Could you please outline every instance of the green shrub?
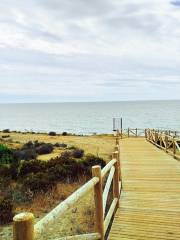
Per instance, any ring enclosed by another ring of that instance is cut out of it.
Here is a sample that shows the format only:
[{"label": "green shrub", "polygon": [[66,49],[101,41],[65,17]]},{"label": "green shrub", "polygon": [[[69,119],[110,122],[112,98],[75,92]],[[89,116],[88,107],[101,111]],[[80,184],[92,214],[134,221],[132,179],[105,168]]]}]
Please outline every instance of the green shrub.
[{"label": "green shrub", "polygon": [[4,178],[9,176],[10,175],[9,166],[1,164],[0,165],[0,177],[3,177]]},{"label": "green shrub", "polygon": [[19,177],[22,177],[30,173],[32,173],[36,174],[36,173],[45,171],[47,168],[47,163],[39,160],[32,160],[28,161],[23,161],[20,167],[19,172]]},{"label": "green shrub", "polygon": [[48,173],[44,173],[40,172],[36,174],[34,174],[32,173],[27,175],[23,181],[23,185],[26,190],[28,190],[28,189],[34,193],[38,192],[40,191],[45,192],[52,187],[54,183]]},{"label": "green shrub", "polygon": [[9,170],[9,174],[13,180],[17,180],[17,179],[19,172],[20,162],[19,161],[15,161],[15,159],[11,165],[10,164]]},{"label": "green shrub", "polygon": [[63,143],[55,143],[54,146],[57,147],[66,148],[67,146],[67,144]]},{"label": "green shrub", "polygon": [[53,150],[53,145],[49,143],[45,144],[47,143],[45,143],[43,144],[38,147],[36,147],[36,151],[39,155],[44,154],[48,154],[52,152]]},{"label": "green shrub", "polygon": [[92,154],[88,154],[84,157],[83,161],[84,165],[88,167],[91,167],[95,165],[100,165],[102,169],[106,164],[106,163],[103,159]]},{"label": "green shrub", "polygon": [[[51,172],[53,172],[54,176],[54,180],[61,180],[66,181],[68,178],[68,182],[70,180],[74,181],[78,180],[81,176],[86,176],[89,178],[91,175],[91,167],[95,165],[99,165],[103,168],[106,164],[106,163],[103,159],[96,156],[92,154],[87,154],[89,155],[84,156],[84,158],[74,158],[73,156],[74,150],[72,151],[65,151],[58,157],[47,162],[48,168],[48,169],[51,168]],[[82,152],[84,155],[84,151],[80,149],[77,149],[77,154],[80,154],[78,155],[74,155],[74,156],[78,157],[82,156]]]},{"label": "green shrub", "polygon": [[7,147],[6,145],[0,144],[0,164],[8,164],[12,162],[13,160],[13,155],[12,150]]},{"label": "green shrub", "polygon": [[13,202],[18,203],[26,202],[27,200],[27,198],[23,191],[19,190],[13,190],[11,193],[11,198]]},{"label": "green shrub", "polygon": [[67,136],[69,134],[66,132],[62,132],[62,136]]},{"label": "green shrub", "polygon": [[34,146],[33,142],[31,141],[29,141],[23,145],[22,149],[27,149],[35,147]]},{"label": "green shrub", "polygon": [[70,174],[67,171],[67,170],[64,166],[57,164],[56,165],[48,169],[48,171],[49,177],[51,181],[64,181],[67,177]]},{"label": "green shrub", "polygon": [[10,130],[9,129],[5,129],[1,132],[6,133],[10,133]]},{"label": "green shrub", "polygon": [[13,155],[14,159],[19,160],[24,160],[28,161],[29,160],[36,159],[37,155],[36,150],[33,148],[28,148],[30,149],[26,149],[18,150],[14,151]]},{"label": "green shrub", "polygon": [[51,131],[51,133],[50,131],[48,135],[51,136],[56,136],[56,132]]},{"label": "green shrub", "polygon": [[77,158],[82,158],[84,155],[84,150],[77,148],[73,150],[72,149],[71,155],[72,153],[72,157]]},{"label": "green shrub", "polygon": [[4,139],[5,138],[9,138],[11,136],[9,135],[3,135],[2,138]]},{"label": "green shrub", "polygon": [[[7,193],[9,191],[10,185],[12,180],[10,176],[6,176],[6,177],[0,175],[0,192],[4,194],[3,195]],[[0,194],[0,198],[1,200],[1,196]]]},{"label": "green shrub", "polygon": [[4,199],[0,201],[0,224],[6,224],[12,221],[13,215],[13,205],[11,200],[7,199]]},{"label": "green shrub", "polygon": [[65,164],[69,162],[70,160],[71,162],[72,152],[70,151],[65,151],[63,152],[62,152],[59,158],[59,162],[62,164]]}]

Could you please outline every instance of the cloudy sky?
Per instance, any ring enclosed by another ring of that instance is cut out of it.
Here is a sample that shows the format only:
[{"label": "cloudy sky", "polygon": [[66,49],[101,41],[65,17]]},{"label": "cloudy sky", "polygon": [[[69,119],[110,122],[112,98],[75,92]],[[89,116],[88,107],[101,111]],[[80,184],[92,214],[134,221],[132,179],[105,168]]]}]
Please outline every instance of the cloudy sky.
[{"label": "cloudy sky", "polygon": [[180,1],[155,0],[31,0],[0,0],[0,102],[53,102],[76,101],[107,101],[130,100],[166,99],[180,99]]}]

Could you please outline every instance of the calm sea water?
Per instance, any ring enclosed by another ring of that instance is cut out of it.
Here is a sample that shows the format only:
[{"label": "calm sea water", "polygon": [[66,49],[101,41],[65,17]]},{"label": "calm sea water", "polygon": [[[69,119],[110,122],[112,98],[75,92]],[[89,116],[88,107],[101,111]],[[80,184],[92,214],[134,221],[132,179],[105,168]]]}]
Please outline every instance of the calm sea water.
[{"label": "calm sea water", "polygon": [[162,128],[180,130],[180,100],[178,101],[154,101],[120,102],[85,103],[65,103],[21,104],[0,104],[0,129],[8,128],[12,130],[31,131],[29,130],[46,132],[51,131],[55,131],[60,133],[64,131],[81,134],[102,133],[112,132],[112,117],[123,117],[123,128]]}]

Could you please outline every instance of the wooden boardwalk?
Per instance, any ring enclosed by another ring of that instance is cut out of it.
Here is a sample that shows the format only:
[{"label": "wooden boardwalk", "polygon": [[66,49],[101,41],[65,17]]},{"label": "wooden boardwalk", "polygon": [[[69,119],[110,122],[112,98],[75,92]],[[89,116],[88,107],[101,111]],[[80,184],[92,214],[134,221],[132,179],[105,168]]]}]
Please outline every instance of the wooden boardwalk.
[{"label": "wooden boardwalk", "polygon": [[157,148],[142,138],[131,138],[121,140],[121,161],[122,169],[123,189],[121,193],[120,206],[116,213],[108,240],[134,239],[141,240],[151,239],[158,240],[165,239],[169,240],[180,239],[180,162],[174,159],[163,151]]}]

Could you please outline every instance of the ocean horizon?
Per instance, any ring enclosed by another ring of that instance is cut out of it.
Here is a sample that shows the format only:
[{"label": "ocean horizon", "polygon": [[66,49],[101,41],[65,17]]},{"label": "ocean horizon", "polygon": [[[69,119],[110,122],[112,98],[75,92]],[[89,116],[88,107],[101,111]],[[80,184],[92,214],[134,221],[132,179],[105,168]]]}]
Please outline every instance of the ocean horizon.
[{"label": "ocean horizon", "polygon": [[45,103],[1,103],[0,106],[1,113],[0,124],[0,129],[2,130],[7,128],[11,130],[24,131],[46,132],[53,131],[60,133],[64,131],[76,134],[111,133],[113,129],[113,118],[123,118],[123,128],[152,128],[165,129],[180,130],[180,100],[139,100],[135,101],[124,101],[90,102],[65,102],[57,103],[59,102]]}]

